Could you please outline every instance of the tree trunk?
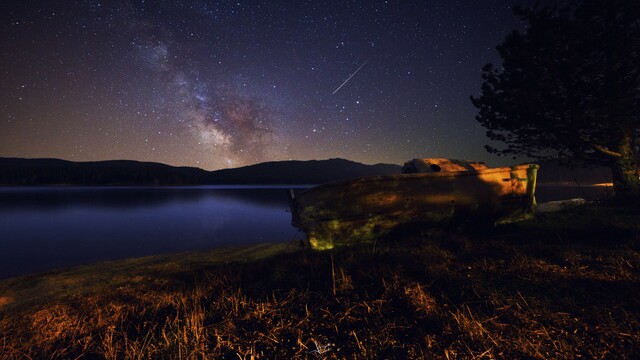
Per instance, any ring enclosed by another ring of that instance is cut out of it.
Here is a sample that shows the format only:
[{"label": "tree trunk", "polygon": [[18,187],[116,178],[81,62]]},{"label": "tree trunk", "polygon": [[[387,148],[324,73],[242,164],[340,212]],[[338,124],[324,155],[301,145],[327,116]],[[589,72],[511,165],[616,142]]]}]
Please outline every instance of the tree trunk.
[{"label": "tree trunk", "polygon": [[638,167],[638,163],[633,150],[632,136],[630,134],[624,136],[620,142],[618,148],[618,155],[612,159],[611,168],[616,200],[620,202],[629,203],[634,203],[640,205],[640,170]]}]

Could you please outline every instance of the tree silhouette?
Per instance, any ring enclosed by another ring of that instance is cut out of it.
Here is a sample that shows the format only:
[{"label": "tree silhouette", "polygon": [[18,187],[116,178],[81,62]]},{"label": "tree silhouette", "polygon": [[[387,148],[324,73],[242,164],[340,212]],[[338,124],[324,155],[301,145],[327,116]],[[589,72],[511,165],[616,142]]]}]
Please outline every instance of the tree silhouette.
[{"label": "tree silhouette", "polygon": [[487,145],[487,151],[503,155],[524,155],[537,159],[564,158],[611,167],[617,199],[640,199],[640,181],[637,158],[640,134],[640,0],[574,0],[561,5],[514,9],[514,13],[527,24],[525,32],[513,31],[496,47],[504,63],[498,68],[489,63],[483,67],[481,95],[470,100],[480,110],[476,118],[485,128],[489,139],[504,142],[507,146],[500,149]]}]

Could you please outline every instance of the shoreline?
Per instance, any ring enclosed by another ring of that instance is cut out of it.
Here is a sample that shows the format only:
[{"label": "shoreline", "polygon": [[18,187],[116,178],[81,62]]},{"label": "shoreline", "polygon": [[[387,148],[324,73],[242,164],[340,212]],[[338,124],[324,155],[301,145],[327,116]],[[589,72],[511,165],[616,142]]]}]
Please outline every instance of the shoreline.
[{"label": "shoreline", "polygon": [[[52,269],[44,272],[20,275],[0,280],[0,313],[9,310],[13,307],[30,306],[41,303],[41,297],[58,299],[67,295],[72,292],[81,293],[83,288],[91,288],[91,284],[99,282],[104,286],[116,287],[122,284],[129,283],[132,278],[131,273],[141,276],[158,272],[183,272],[197,270],[198,267],[222,264],[228,262],[250,262],[278,254],[285,254],[298,250],[299,242],[283,242],[252,245],[223,247],[210,250],[191,251],[168,254],[146,256],[104,261],[82,265]],[[27,298],[27,301],[21,300]]]}]

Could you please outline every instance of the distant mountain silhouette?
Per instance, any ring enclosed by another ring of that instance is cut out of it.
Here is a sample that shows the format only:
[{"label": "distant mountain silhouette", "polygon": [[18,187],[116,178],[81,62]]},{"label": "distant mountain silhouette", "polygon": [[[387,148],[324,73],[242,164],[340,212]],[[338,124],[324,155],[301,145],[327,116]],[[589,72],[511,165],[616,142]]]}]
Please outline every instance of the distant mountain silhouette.
[{"label": "distant mountain silhouette", "polygon": [[164,164],[158,163],[123,160],[88,162],[75,162],[57,159],[38,159],[0,158],[0,184],[7,185],[163,185],[167,184],[176,185],[199,184],[205,183],[210,173],[201,169],[190,167],[175,167]]},{"label": "distant mountain silhouette", "polygon": [[[384,164],[368,165],[343,159],[314,160],[306,161],[282,161],[268,162],[237,168],[209,171],[192,167],[176,167],[159,163],[122,160],[87,162],[75,162],[57,159],[0,158],[0,185],[12,185],[16,186],[31,185],[191,185],[252,184],[317,184],[354,177],[393,174],[401,173],[401,165]],[[550,183],[585,184],[607,182],[611,182],[611,172],[607,167],[571,168],[563,165],[558,161],[539,161],[538,183]]]},{"label": "distant mountain silhouette", "polygon": [[209,183],[218,184],[316,184],[342,179],[364,176],[395,174],[401,173],[401,166],[388,164],[367,165],[343,159],[331,159],[327,160],[287,161],[267,162],[238,168],[212,171]]},{"label": "distant mountain silhouette", "polygon": [[75,162],[57,159],[40,159],[0,158],[0,185],[12,185],[16,186],[31,185],[195,185],[218,184],[314,184],[353,177],[400,173],[401,166],[387,164],[367,165],[342,159],[302,161],[288,161],[268,162],[239,168],[211,171],[190,167],[175,167],[158,163],[123,160],[88,162]]}]

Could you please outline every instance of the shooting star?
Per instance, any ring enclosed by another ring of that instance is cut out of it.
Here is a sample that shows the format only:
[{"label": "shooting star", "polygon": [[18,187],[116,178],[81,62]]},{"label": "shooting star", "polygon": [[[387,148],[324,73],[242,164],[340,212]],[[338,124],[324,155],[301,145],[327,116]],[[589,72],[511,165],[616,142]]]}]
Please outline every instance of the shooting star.
[{"label": "shooting star", "polygon": [[332,95],[336,93],[341,88],[359,71],[368,61],[370,59],[367,59],[363,64],[358,67],[356,71],[349,76],[332,94]]}]

